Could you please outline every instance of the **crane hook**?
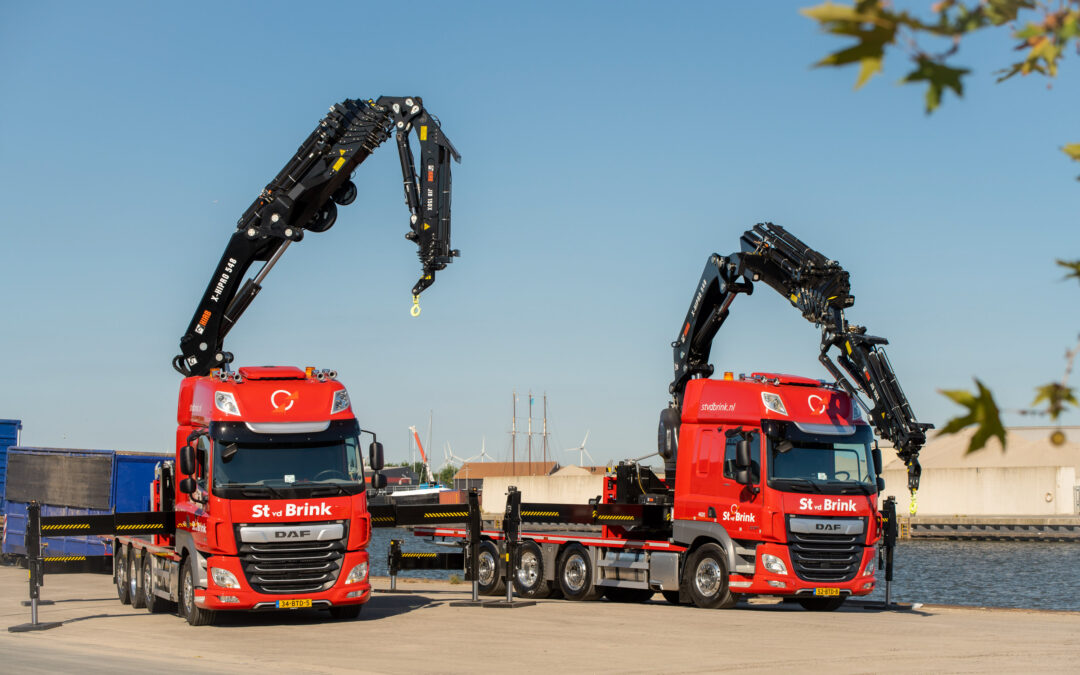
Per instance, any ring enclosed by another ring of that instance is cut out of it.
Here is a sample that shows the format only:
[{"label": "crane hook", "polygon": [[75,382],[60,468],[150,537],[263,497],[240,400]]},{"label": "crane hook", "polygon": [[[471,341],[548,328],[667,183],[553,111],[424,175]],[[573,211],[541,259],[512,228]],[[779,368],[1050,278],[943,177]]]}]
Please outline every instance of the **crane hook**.
[{"label": "crane hook", "polygon": [[419,303],[419,295],[412,295],[412,306],[410,310],[410,314],[414,317],[418,317],[421,313],[421,309]]}]

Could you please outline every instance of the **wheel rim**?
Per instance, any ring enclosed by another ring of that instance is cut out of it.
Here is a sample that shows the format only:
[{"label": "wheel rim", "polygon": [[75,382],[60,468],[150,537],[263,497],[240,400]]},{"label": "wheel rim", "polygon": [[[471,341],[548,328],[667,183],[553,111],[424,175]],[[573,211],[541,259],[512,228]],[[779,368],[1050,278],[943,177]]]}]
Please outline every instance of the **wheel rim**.
[{"label": "wheel rim", "polygon": [[135,568],[136,562],[136,558],[132,555],[128,555],[128,566],[127,579],[129,587],[129,594],[134,599],[137,595],[137,584],[139,576],[138,572]]},{"label": "wheel rim", "polygon": [[695,585],[698,592],[704,597],[712,597],[718,594],[722,585],[721,570],[719,564],[714,559],[708,558],[699,563],[695,571]]},{"label": "wheel rim", "polygon": [[183,602],[185,614],[190,616],[194,607],[193,588],[193,582],[189,564],[185,566],[185,570],[183,576]]},{"label": "wheel rim", "polygon": [[152,562],[148,559],[144,562],[143,575],[143,586],[145,597],[148,603],[154,599],[152,573]]},{"label": "wheel rim", "polygon": [[481,585],[488,586],[494,583],[496,566],[494,558],[489,551],[483,551],[479,554],[478,575],[478,580]]},{"label": "wheel rim", "polygon": [[525,588],[531,589],[538,582],[540,562],[534,551],[527,551],[522,554],[520,561],[520,566],[517,572],[517,577],[520,584]]},{"label": "wheel rim", "polygon": [[116,580],[118,588],[123,591],[127,582],[126,579],[127,569],[126,560],[124,563],[117,566],[116,571]]},{"label": "wheel rim", "polygon": [[587,566],[583,557],[578,553],[573,553],[567,559],[565,564],[563,578],[566,585],[572,592],[577,593],[584,589],[587,572]]}]

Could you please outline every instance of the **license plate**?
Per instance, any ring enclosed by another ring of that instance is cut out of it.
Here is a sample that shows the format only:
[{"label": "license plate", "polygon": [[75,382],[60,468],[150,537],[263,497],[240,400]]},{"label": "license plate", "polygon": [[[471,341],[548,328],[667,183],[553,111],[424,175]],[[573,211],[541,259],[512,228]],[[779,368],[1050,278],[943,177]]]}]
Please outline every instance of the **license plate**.
[{"label": "license plate", "polygon": [[839,596],[841,590],[837,588],[814,588],[814,596]]},{"label": "license plate", "polygon": [[282,609],[289,608],[308,608],[312,607],[312,599],[289,599],[287,600],[280,600],[276,602],[277,607]]}]

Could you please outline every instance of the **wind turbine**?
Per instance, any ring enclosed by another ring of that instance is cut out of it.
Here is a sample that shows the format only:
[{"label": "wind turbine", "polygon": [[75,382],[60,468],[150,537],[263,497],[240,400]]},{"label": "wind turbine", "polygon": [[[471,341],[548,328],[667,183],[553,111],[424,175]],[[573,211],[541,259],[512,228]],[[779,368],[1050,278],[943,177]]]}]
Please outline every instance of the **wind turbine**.
[{"label": "wind turbine", "polygon": [[590,431],[587,430],[582,442],[580,445],[575,447],[563,450],[567,452],[579,451],[579,466],[585,466],[583,458],[588,457],[591,463],[595,462],[595,461],[588,452],[585,447]]}]

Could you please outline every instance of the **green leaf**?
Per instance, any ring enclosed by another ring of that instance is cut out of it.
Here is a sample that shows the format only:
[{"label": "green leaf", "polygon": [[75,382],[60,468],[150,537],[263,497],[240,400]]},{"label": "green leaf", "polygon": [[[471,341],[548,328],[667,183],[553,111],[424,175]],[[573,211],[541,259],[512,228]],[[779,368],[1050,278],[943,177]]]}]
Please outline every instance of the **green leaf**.
[{"label": "green leaf", "polygon": [[874,14],[859,11],[854,7],[846,5],[839,5],[828,1],[820,5],[799,10],[800,13],[823,24],[834,22],[875,23],[879,21],[879,17]]},{"label": "green leaf", "polygon": [[1001,25],[1013,21],[1015,21],[1021,9],[1034,9],[1035,3],[1031,0],[985,0],[985,12],[990,22],[994,25]]},{"label": "green leaf", "polygon": [[960,390],[947,390],[939,392],[962,406],[968,408],[968,414],[950,419],[937,436],[952,434],[970,426],[976,425],[976,430],[971,439],[966,454],[976,451],[984,447],[991,437],[998,438],[1004,450],[1006,443],[1005,432],[1000,417],[1000,413],[991,392],[976,378],[977,393]]},{"label": "green leaf", "polygon": [[1080,260],[1074,261],[1057,260],[1055,263],[1072,271],[1070,273],[1065,275],[1065,280],[1071,278],[1076,278],[1080,281]]},{"label": "green leaf", "polygon": [[1062,151],[1075,161],[1080,161],[1080,142],[1075,144],[1068,144],[1062,147]]},{"label": "green leaf", "polygon": [[1036,388],[1037,395],[1032,405],[1037,405],[1043,401],[1047,401],[1047,411],[1052,419],[1056,420],[1064,410],[1067,404],[1071,404],[1075,406],[1079,405],[1075,396],[1074,389],[1055,382]]},{"label": "green leaf", "polygon": [[947,88],[953,90],[958,97],[962,97],[963,89],[961,77],[971,72],[967,69],[961,69],[953,68],[937,62],[924,55],[920,55],[917,59],[917,67],[906,76],[901,82],[906,83],[925,81],[928,86],[926,96],[926,113],[930,113],[940,105],[942,92]]}]

